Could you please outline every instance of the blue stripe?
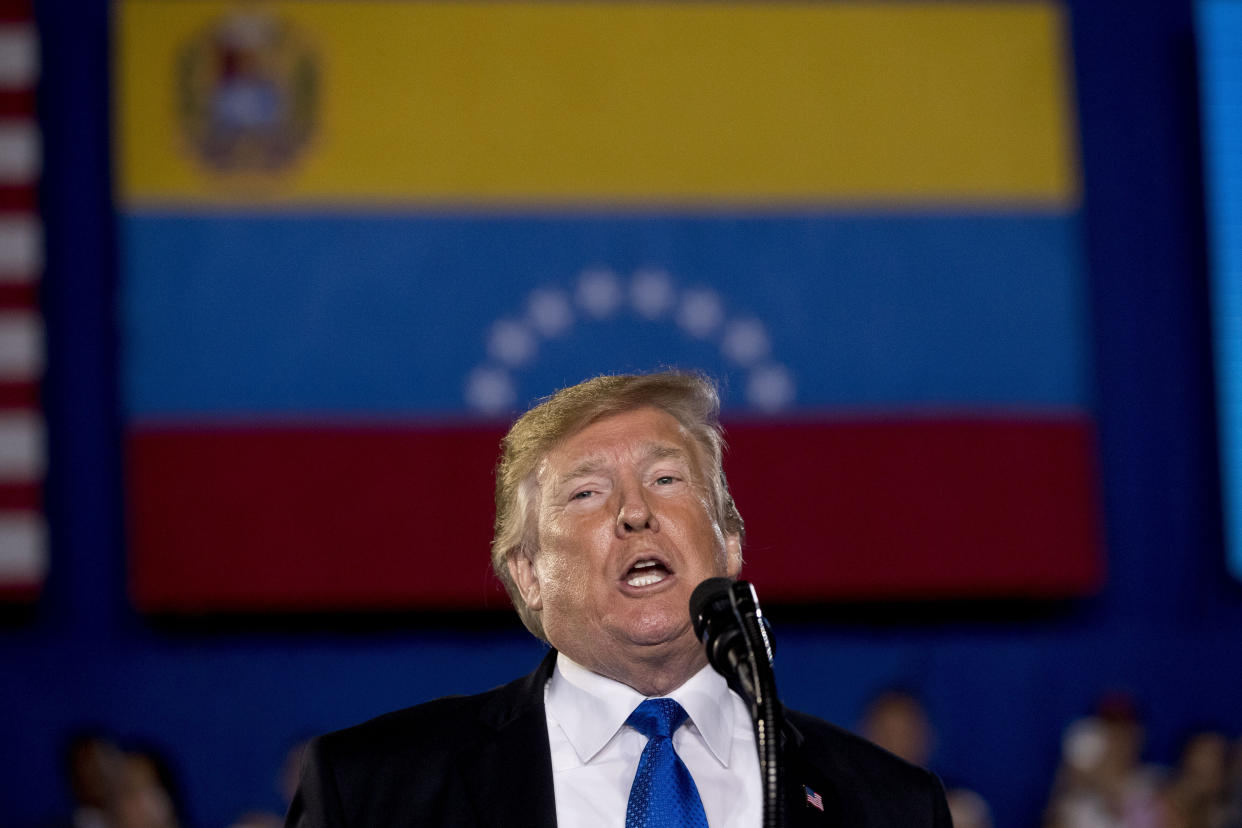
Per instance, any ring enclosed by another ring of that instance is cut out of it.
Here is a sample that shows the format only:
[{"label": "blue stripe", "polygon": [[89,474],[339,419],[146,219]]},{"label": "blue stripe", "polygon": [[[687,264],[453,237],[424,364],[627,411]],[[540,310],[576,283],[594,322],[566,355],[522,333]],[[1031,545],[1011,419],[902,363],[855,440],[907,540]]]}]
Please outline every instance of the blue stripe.
[{"label": "blue stripe", "polygon": [[1211,260],[1219,426],[1225,527],[1230,569],[1236,578],[1242,579],[1242,2],[1204,2],[1198,8],[1205,154],[1206,194]]},{"label": "blue stripe", "polygon": [[[297,216],[139,215],[123,219],[123,303],[125,398],[130,415],[142,417],[356,414],[437,416],[462,412],[465,376],[487,360],[486,343],[492,321],[522,314],[532,289],[573,290],[582,269],[602,264],[626,279],[640,267],[663,267],[679,292],[707,287],[718,292],[729,319],[752,318],[767,326],[772,358],[788,366],[796,384],[796,408],[984,406],[1084,407],[1089,399],[1088,325],[1080,223],[1077,215],[700,217],[446,218],[347,215]],[[744,373],[722,355],[718,339],[696,340],[666,318],[653,322],[625,309],[601,321],[577,310],[574,324],[559,337],[541,340],[533,363],[511,370],[520,403],[591,374],[672,364],[706,370],[726,381],[726,407],[743,407]]]}]

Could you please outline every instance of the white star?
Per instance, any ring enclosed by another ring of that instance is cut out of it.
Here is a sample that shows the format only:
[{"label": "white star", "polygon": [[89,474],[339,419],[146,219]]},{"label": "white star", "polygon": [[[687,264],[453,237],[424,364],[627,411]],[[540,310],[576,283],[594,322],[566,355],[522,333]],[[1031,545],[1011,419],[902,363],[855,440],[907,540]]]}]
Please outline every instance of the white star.
[{"label": "white star", "polygon": [[614,314],[621,302],[621,288],[617,278],[611,270],[604,268],[594,268],[583,271],[579,279],[576,296],[577,303],[595,318],[604,318]]},{"label": "white star", "polygon": [[667,312],[674,304],[674,291],[667,272],[657,268],[647,268],[637,271],[632,278],[630,290],[631,303],[636,311],[643,317],[653,320]]},{"label": "white star", "polygon": [[510,366],[519,366],[529,362],[535,355],[537,348],[536,338],[529,328],[522,323],[511,320],[499,320],[493,324],[488,344],[488,352],[491,357]]},{"label": "white star", "polygon": [[472,372],[468,380],[465,395],[467,403],[475,409],[487,413],[500,413],[511,409],[516,399],[516,393],[511,380],[504,370],[491,368],[479,367]]},{"label": "white star", "polygon": [[770,412],[779,410],[786,407],[793,401],[795,394],[795,386],[790,372],[782,364],[769,364],[753,369],[749,374],[746,390],[746,396],[751,405],[759,409]]},{"label": "white star", "polygon": [[555,337],[569,328],[573,322],[573,313],[565,293],[557,290],[536,290],[531,293],[529,301],[527,318],[539,333],[548,338]]},{"label": "white star", "polygon": [[744,367],[752,365],[768,355],[770,348],[770,342],[764,325],[756,319],[742,319],[729,322],[725,328],[721,349],[727,358]]},{"label": "white star", "polygon": [[717,292],[708,289],[686,291],[677,314],[677,323],[689,334],[698,338],[706,338],[720,325],[724,317],[723,307]]}]

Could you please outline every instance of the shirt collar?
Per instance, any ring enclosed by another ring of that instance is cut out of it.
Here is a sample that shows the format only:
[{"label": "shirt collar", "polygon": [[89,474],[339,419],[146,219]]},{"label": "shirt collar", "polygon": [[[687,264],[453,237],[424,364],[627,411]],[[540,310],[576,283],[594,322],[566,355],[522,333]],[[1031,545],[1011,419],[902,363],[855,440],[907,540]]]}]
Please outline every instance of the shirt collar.
[{"label": "shirt collar", "polygon": [[[586,763],[596,756],[620,730],[631,713],[646,697],[627,685],[592,672],[574,662],[562,653],[558,653],[554,672],[546,688],[546,711],[559,725],[582,762]],[[690,720],[712,753],[723,766],[729,766],[736,709],[733,696],[724,679],[709,666],[705,667],[668,695],[686,710]]]}]

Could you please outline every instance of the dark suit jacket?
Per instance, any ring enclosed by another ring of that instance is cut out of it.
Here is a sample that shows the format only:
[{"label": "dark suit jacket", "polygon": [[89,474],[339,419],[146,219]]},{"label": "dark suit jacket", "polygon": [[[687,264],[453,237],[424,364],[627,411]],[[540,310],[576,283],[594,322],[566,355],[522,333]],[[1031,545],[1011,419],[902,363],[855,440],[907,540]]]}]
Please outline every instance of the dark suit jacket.
[{"label": "dark suit jacket", "polygon": [[[445,698],[408,708],[314,740],[307,750],[300,786],[285,823],[296,828],[380,828],[384,826],[528,826],[546,828],[557,825],[543,689],[553,670],[555,655],[553,651],[532,675],[476,696]],[[943,791],[936,777],[821,719],[786,710],[785,764],[788,826],[838,826],[842,828],[951,828]],[[809,804],[806,787],[823,798],[823,811]]]}]

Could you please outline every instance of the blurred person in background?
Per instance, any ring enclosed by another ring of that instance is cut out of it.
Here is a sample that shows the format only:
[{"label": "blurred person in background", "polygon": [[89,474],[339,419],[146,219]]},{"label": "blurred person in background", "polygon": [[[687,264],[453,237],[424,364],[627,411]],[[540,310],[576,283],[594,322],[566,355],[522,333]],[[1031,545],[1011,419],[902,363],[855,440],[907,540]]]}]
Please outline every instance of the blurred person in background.
[{"label": "blurred person in background", "polygon": [[947,793],[948,803],[953,823],[953,828],[993,828],[991,809],[986,800],[979,794],[971,790],[963,788],[950,788]]},{"label": "blurred person in background", "polygon": [[1228,816],[1229,800],[1229,767],[1231,746],[1226,736],[1216,731],[1204,730],[1193,734],[1185,742],[1175,774],[1165,793],[1173,823],[1178,828],[1225,828]]},{"label": "blurred person in background", "polygon": [[109,811],[111,820],[108,824],[117,828],[179,828],[181,824],[178,789],[170,764],[160,752],[150,748],[134,749],[125,754],[116,793]]},{"label": "blurred person in background", "polygon": [[921,700],[912,692],[897,688],[891,688],[876,694],[865,706],[860,726],[860,734],[881,747],[911,763],[926,768],[931,755],[934,738],[931,723]]},{"label": "blurred person in background", "polygon": [[1045,816],[1045,828],[1163,828],[1171,818],[1164,794],[1166,775],[1161,769],[1140,763],[1145,732],[1133,699],[1127,695],[1116,693],[1106,696],[1100,703],[1096,715],[1077,720],[1066,729],[1062,742],[1062,756]]},{"label": "blurred person in background", "polygon": [[[906,761],[928,769],[935,740],[935,730],[923,703],[914,692],[900,688],[889,688],[875,695],[865,706],[859,729],[862,736]],[[949,784],[946,794],[954,828],[992,828],[991,810],[985,799],[973,790]]]},{"label": "blurred person in background", "polygon": [[1225,815],[1224,821],[1227,828],[1242,828],[1242,735],[1235,742],[1231,751],[1227,774],[1227,789]]},{"label": "blurred person in background", "polygon": [[72,828],[180,828],[178,789],[170,765],[159,751],[146,747],[123,750],[114,739],[97,730],[86,730],[71,738],[66,749],[66,773],[73,798],[74,809],[69,819],[52,824]]},{"label": "blurred person in background", "polygon": [[65,772],[73,802],[73,811],[67,819],[53,823],[74,828],[106,828],[111,824],[109,812],[123,771],[123,753],[113,740],[98,730],[90,729],[81,731],[70,738],[65,749]]}]

